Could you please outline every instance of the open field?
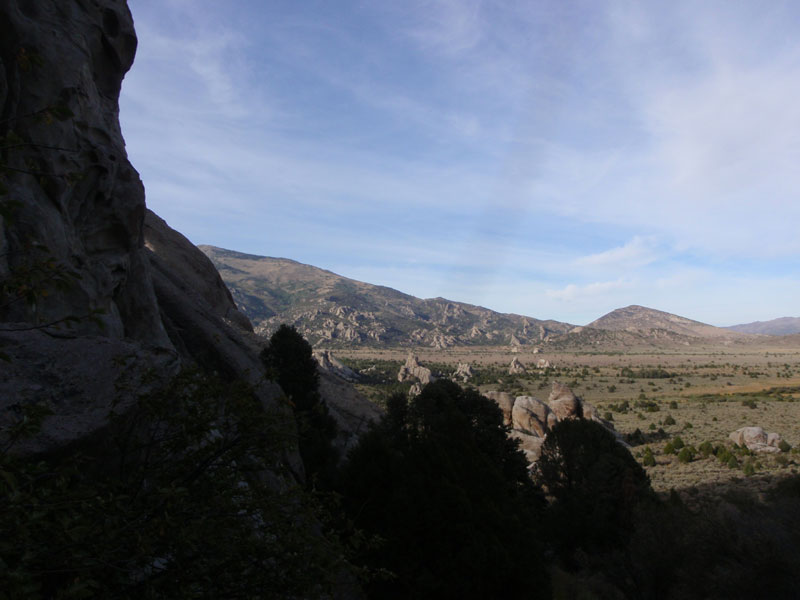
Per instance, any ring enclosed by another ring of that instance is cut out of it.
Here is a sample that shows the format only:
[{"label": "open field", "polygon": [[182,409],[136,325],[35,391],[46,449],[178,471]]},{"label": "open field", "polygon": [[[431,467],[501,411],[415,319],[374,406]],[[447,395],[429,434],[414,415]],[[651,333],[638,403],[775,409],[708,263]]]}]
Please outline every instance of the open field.
[{"label": "open field", "polygon": [[[645,448],[650,446],[656,465],[646,467],[655,490],[665,492],[675,488],[691,502],[698,489],[713,489],[722,494],[730,486],[744,486],[762,491],[782,475],[798,472],[800,461],[800,399],[800,348],[760,347],[731,349],[712,346],[685,352],[612,352],[604,353],[511,351],[507,348],[486,348],[414,349],[421,363],[440,376],[449,376],[459,363],[469,363],[476,374],[469,383],[482,391],[499,390],[518,395],[532,395],[546,401],[553,380],[569,385],[577,395],[595,406],[630,441],[634,455],[643,462]],[[337,356],[360,371],[374,365],[370,380],[358,386],[377,402],[390,391],[405,388],[396,382],[396,373],[408,354],[408,349],[382,350],[337,350]],[[792,448],[788,453],[751,455],[737,450],[728,439],[729,433],[745,426],[759,426],[770,432],[777,432]],[[698,452],[690,462],[680,462],[676,454],[665,453],[665,447],[677,437]],[[735,451],[736,465],[720,461],[713,453],[704,458],[698,448],[705,442],[707,447]],[[528,369],[524,374],[508,375],[508,366],[515,357]],[[549,361],[550,368],[535,368],[538,360]]]}]

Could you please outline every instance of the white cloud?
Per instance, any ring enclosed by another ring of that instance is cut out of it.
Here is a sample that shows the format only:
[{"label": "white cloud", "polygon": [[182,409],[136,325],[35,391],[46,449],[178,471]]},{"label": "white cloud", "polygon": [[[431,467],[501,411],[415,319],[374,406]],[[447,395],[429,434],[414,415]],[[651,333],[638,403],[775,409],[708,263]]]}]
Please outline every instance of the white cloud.
[{"label": "white cloud", "polygon": [[581,267],[597,267],[615,270],[628,270],[643,267],[657,260],[659,256],[653,237],[634,236],[631,240],[624,245],[598,253],[581,257],[575,260],[575,264]]},{"label": "white cloud", "polygon": [[614,281],[594,282],[582,285],[570,284],[561,289],[550,289],[546,290],[547,296],[553,299],[570,302],[577,301],[583,302],[590,301],[594,302],[599,298],[606,297],[609,293],[624,289],[631,289],[635,285],[630,281],[619,279]]}]

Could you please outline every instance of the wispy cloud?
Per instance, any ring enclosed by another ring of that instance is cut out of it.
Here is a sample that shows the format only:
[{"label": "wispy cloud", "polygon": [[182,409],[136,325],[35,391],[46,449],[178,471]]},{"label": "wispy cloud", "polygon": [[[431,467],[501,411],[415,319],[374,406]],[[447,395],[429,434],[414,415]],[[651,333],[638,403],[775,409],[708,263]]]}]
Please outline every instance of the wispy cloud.
[{"label": "wispy cloud", "polygon": [[681,309],[707,305],[724,314],[710,284],[727,291],[723,302],[756,308],[741,281],[758,281],[778,317],[786,294],[798,295],[800,194],[800,109],[795,101],[800,94],[800,8],[788,3],[765,6],[710,2],[514,3],[479,0],[415,1],[401,5],[343,2],[306,10],[300,2],[246,2],[236,11],[210,0],[130,0],[140,39],[138,58],[123,87],[122,122],[131,158],[144,177],[150,206],[195,241],[302,260],[358,274],[395,287],[580,323],[597,318],[599,310],[634,303]]},{"label": "wispy cloud", "polygon": [[636,235],[624,245],[597,253],[577,258],[575,264],[580,267],[601,268],[615,270],[628,270],[643,267],[657,260],[659,256],[654,237],[644,237]]}]

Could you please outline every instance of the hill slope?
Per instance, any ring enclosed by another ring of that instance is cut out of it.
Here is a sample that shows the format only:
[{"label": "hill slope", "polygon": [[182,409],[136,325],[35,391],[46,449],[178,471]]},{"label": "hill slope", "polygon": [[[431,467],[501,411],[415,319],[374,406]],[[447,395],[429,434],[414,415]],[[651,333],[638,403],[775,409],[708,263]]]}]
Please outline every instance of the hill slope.
[{"label": "hill slope", "polygon": [[520,345],[537,344],[569,331],[573,325],[550,320],[546,321],[518,315],[498,313],[485,308],[440,298],[419,299],[387,287],[373,285],[346,278],[322,269],[287,259],[256,256],[210,246],[198,246],[212,261],[228,286],[238,306],[253,322],[256,332],[267,336],[283,322],[293,324],[313,345],[342,346],[367,344],[380,346],[425,345],[435,347],[458,345]]},{"label": "hill slope", "polygon": [[586,327],[614,331],[643,332],[656,330],[675,335],[699,338],[719,338],[736,339],[744,336],[725,328],[720,328],[669,313],[636,305],[632,305],[624,308],[616,309],[591,323]]},{"label": "hill slope", "polygon": [[783,317],[765,321],[758,321],[750,323],[730,326],[725,329],[742,333],[768,335],[777,336],[782,336],[800,333],[800,317]]}]

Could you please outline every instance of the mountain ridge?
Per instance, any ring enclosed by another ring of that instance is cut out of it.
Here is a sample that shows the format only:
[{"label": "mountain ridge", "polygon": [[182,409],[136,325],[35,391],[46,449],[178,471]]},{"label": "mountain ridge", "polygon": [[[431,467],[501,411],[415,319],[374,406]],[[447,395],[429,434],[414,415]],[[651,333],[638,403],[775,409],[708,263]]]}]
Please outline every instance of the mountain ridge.
[{"label": "mountain ridge", "polygon": [[515,346],[539,344],[571,330],[574,325],[553,320],[543,320],[521,315],[496,312],[484,307],[442,298],[421,299],[392,288],[365,283],[289,259],[258,256],[201,244],[200,249],[212,260],[230,289],[237,304],[252,321],[257,332],[265,336],[284,322],[292,324],[314,345],[324,344],[329,346],[362,344],[446,347],[457,345],[508,345]]},{"label": "mountain ridge", "polygon": [[252,320],[257,334],[268,335],[284,322],[292,324],[316,347],[346,347],[366,345],[386,346],[428,346],[438,348],[454,346],[500,346],[563,349],[654,347],[695,345],[700,340],[724,343],[745,343],[754,336],[711,325],[655,309],[634,305],[614,310],[584,326],[509,313],[500,313],[487,308],[440,297],[421,299],[392,288],[362,282],[339,275],[331,271],[286,258],[260,256],[201,244],[200,249],[211,259],[229,288],[237,305]]},{"label": "mountain ridge", "polygon": [[726,329],[743,333],[776,336],[785,336],[800,333],[800,317],[781,317],[765,321],[756,321],[749,323],[734,325],[726,327]]}]

